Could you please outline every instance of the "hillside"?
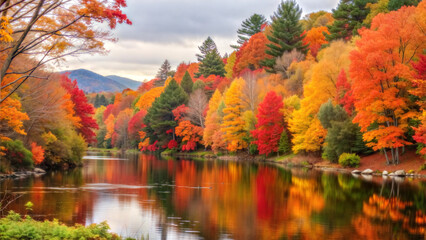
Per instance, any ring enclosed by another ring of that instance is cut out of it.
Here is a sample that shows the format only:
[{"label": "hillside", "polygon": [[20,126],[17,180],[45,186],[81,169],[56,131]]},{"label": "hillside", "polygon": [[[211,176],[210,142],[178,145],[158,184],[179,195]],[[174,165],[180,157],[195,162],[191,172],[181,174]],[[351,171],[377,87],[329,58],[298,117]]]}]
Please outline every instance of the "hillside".
[{"label": "hillside", "polygon": [[106,77],[115,81],[131,89],[135,90],[139,89],[138,88],[141,84],[141,82],[137,81],[127,78],[114,75],[108,75],[110,76],[106,76]]},{"label": "hillside", "polygon": [[79,88],[86,92],[90,93],[95,92],[120,92],[128,87],[123,84],[119,83],[109,78],[103,76],[94,72],[84,69],[76,69],[78,70],[64,71],[69,73],[69,77],[73,80],[77,80]]}]

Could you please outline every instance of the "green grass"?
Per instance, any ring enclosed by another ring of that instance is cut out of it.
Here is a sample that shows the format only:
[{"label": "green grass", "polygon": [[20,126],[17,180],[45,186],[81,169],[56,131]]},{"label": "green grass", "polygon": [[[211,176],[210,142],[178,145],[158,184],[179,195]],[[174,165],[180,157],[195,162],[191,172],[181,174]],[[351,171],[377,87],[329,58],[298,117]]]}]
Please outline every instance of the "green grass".
[{"label": "green grass", "polygon": [[105,222],[98,224],[92,224],[88,226],[85,226],[77,224],[75,226],[69,227],[55,220],[51,221],[37,221],[28,216],[22,217],[17,213],[10,211],[8,215],[0,220],[0,240],[7,239],[97,239],[101,240],[114,239],[123,239],[115,233],[110,233],[108,224]]}]

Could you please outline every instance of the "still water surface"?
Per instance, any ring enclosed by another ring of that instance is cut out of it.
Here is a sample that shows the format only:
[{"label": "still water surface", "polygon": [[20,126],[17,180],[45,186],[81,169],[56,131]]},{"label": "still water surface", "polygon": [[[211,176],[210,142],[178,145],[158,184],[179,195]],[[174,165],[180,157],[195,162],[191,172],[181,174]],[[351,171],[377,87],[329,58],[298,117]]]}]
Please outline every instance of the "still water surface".
[{"label": "still water surface", "polygon": [[350,175],[321,172],[304,169],[286,169],[270,165],[235,162],[162,159],[151,155],[137,154],[104,154],[89,152],[83,168],[65,171],[50,172],[42,177],[0,182],[1,194],[6,190],[24,194],[8,208],[22,213],[26,213],[24,205],[28,200],[34,203],[32,217],[39,219],[58,219],[67,224],[85,224],[98,223],[106,220],[114,231],[123,236],[154,239],[357,239],[425,239],[426,215],[426,183],[418,180],[386,180],[376,177],[372,179],[356,178]]}]

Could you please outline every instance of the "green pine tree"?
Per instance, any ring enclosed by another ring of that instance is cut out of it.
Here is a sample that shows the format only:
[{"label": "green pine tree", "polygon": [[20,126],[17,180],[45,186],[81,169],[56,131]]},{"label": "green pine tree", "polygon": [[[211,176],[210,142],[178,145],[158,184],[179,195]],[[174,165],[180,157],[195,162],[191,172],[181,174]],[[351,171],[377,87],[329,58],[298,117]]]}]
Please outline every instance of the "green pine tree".
[{"label": "green pine tree", "polygon": [[286,0],[280,4],[277,11],[272,18],[273,21],[271,26],[272,30],[271,35],[266,36],[272,43],[267,45],[266,53],[273,58],[264,59],[261,63],[263,66],[267,67],[268,71],[273,72],[277,57],[281,57],[284,52],[289,52],[294,49],[306,54],[308,50],[308,46],[303,44],[302,40],[303,40],[305,36],[303,32],[302,24],[300,22],[302,11],[297,3],[293,0]]},{"label": "green pine tree", "polygon": [[196,54],[197,60],[200,62],[202,62],[208,53],[213,51],[219,54],[217,48],[216,44],[210,36],[208,36],[208,38],[204,41],[202,45],[198,47],[201,53],[202,54]]},{"label": "green pine tree", "polygon": [[281,135],[279,143],[278,152],[283,154],[287,154],[291,152],[291,144],[287,131],[284,129]]},{"label": "green pine tree", "polygon": [[171,68],[169,61],[166,59],[161,66],[157,73],[156,78],[158,79],[154,84],[155,87],[158,87],[163,86],[169,75]]},{"label": "green pine tree", "polygon": [[194,84],[190,75],[188,71],[186,71],[183,77],[181,82],[181,86],[185,91],[188,95],[191,94],[192,90]]},{"label": "green pine tree", "polygon": [[102,94],[100,97],[99,104],[101,106],[107,106],[108,104],[108,102],[105,96],[105,95]]},{"label": "green pine tree", "polygon": [[95,100],[93,105],[94,105],[95,108],[98,108],[100,105],[100,98],[99,94],[96,94]]},{"label": "green pine tree", "polygon": [[263,24],[267,23],[267,22],[266,18],[262,15],[257,14],[253,14],[249,19],[244,20],[241,26],[237,31],[238,35],[238,39],[237,41],[238,45],[231,45],[232,48],[239,49],[244,43],[244,42],[248,41],[251,36],[257,33],[261,32],[261,28]]},{"label": "green pine tree", "polygon": [[220,55],[215,51],[211,51],[206,54],[206,55],[199,67],[199,71],[196,75],[197,78],[201,76],[203,76],[206,78],[211,75],[217,75],[223,77],[225,76],[226,72],[224,67],[225,65]]},{"label": "green pine tree", "polygon": [[184,90],[179,85],[173,78],[168,85],[164,90],[160,97],[156,98],[144,119],[146,126],[143,130],[147,133],[147,137],[149,137],[151,144],[158,140],[160,146],[166,144],[171,140],[175,138],[174,134],[167,133],[168,130],[174,129],[177,125],[172,110],[181,105],[186,104],[188,100],[188,96]]},{"label": "green pine tree", "polygon": [[341,0],[338,5],[337,8],[332,10],[333,14],[332,15],[335,20],[332,25],[327,26],[330,34],[326,34],[326,40],[329,42],[339,39],[350,40],[352,36],[358,35],[358,30],[362,27],[368,25],[362,24],[370,11],[370,9],[366,7],[367,3],[375,3],[377,0]]},{"label": "green pine tree", "polygon": [[399,9],[403,6],[417,6],[420,1],[418,0],[389,0],[388,7],[389,11],[395,11]]}]

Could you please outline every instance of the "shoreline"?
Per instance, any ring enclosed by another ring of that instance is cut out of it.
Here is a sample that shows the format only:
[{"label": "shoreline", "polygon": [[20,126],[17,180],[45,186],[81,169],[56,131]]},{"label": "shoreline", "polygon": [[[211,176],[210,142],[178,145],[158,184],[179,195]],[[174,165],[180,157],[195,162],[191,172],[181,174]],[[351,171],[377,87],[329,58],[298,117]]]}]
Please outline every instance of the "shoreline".
[{"label": "shoreline", "polygon": [[[298,167],[313,169],[320,171],[327,171],[331,172],[352,174],[358,176],[408,177],[411,178],[419,178],[426,179],[426,170],[422,168],[426,161],[419,156],[409,152],[400,164],[396,165],[386,165],[384,159],[380,162],[380,154],[376,153],[371,155],[362,157],[360,166],[355,168],[345,168],[336,163],[332,163],[319,157],[296,155],[291,155],[276,157],[265,158],[259,155],[251,156],[246,153],[242,153],[234,155],[222,155],[218,156],[210,151],[201,151],[199,152],[192,152],[188,153],[184,152],[161,153],[161,156],[166,157],[187,158],[197,160],[211,160],[234,161],[256,163],[267,163],[291,168]],[[398,175],[394,173],[397,171],[404,171],[404,174]],[[370,173],[360,173],[364,171],[370,169]],[[411,166],[413,168],[407,168],[407,166]],[[387,174],[383,174],[386,170]],[[371,163],[373,160],[374,164]]]}]

